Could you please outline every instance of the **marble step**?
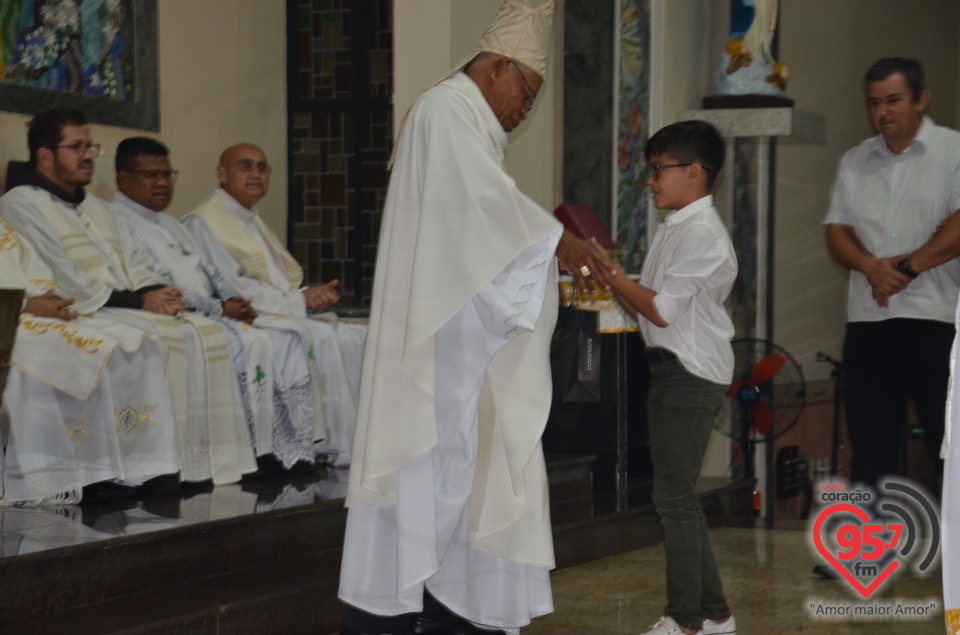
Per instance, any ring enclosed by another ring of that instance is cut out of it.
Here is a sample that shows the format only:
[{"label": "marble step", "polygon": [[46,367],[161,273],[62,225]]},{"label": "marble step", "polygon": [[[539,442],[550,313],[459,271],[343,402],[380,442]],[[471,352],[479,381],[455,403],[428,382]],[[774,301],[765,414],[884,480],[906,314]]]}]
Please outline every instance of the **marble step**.
[{"label": "marble step", "polygon": [[[27,634],[212,634],[337,634],[345,607],[335,598],[346,515],[340,498],[287,509],[132,536],[0,559],[0,633],[6,635]],[[551,513],[567,505],[566,520],[553,523],[558,568],[562,568],[660,542],[659,520],[650,505],[595,517],[590,515],[589,456],[550,457]],[[752,523],[748,482],[725,479],[701,479],[700,497],[712,525]]]},{"label": "marble step", "polygon": [[[319,501],[296,507],[91,542],[0,559],[0,580],[5,581],[0,597],[0,632],[5,633],[193,633],[321,633],[337,631],[344,609],[335,599],[346,515],[342,498]],[[560,525],[588,521],[592,515],[591,456],[565,455],[548,459],[552,516]],[[265,620],[269,628],[257,629],[258,620]]]}]

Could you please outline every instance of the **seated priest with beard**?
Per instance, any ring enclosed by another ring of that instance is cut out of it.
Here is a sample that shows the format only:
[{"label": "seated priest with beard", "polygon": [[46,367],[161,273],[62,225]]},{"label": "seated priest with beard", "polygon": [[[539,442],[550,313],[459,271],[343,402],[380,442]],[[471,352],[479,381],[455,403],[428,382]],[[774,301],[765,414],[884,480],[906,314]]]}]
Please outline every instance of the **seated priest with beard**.
[{"label": "seated priest with beard", "polygon": [[2,402],[10,414],[5,447],[0,453],[1,474],[0,505],[37,504],[73,504],[87,498],[92,484],[108,492],[123,491],[153,477],[178,473],[180,464],[170,388],[165,371],[167,348],[163,341],[127,324],[104,317],[102,310],[83,316],[73,312],[74,301],[58,296],[52,272],[29,243],[0,218],[0,287],[25,290],[25,297],[17,328]]}]

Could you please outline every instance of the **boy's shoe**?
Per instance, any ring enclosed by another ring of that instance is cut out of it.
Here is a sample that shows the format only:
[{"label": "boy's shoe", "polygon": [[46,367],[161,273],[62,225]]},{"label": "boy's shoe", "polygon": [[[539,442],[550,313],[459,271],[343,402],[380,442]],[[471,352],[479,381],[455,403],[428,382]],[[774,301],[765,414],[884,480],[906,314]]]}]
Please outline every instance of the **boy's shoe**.
[{"label": "boy's shoe", "polygon": [[712,620],[705,619],[703,623],[703,631],[704,635],[735,635],[736,631],[736,624],[735,619],[732,615],[725,620],[720,622]]},{"label": "boy's shoe", "polygon": [[[656,624],[652,625],[652,629],[640,635],[686,635],[684,632],[674,620],[674,619],[668,616],[663,616]],[[695,635],[704,635],[704,630],[700,630],[695,633]]]}]

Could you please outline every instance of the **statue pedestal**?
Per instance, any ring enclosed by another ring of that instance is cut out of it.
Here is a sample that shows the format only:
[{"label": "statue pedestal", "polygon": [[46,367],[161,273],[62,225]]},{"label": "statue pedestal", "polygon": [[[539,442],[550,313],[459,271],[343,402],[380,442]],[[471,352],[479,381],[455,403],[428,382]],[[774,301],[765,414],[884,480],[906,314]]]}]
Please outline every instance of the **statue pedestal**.
[{"label": "statue pedestal", "polygon": [[[822,143],[826,141],[827,131],[827,118],[823,115],[808,112],[785,106],[756,106],[743,107],[730,105],[725,107],[715,107],[706,109],[681,111],[678,115],[679,119],[701,119],[713,124],[723,136],[728,138],[747,137],[764,137],[790,143]],[[765,102],[769,100],[784,99],[774,96],[750,95],[748,96],[730,96],[731,100],[743,99],[760,100]]]},{"label": "statue pedestal", "polygon": [[704,97],[702,101],[702,109],[742,109],[765,108],[793,108],[794,100],[782,96],[755,94],[745,95],[713,95]]}]

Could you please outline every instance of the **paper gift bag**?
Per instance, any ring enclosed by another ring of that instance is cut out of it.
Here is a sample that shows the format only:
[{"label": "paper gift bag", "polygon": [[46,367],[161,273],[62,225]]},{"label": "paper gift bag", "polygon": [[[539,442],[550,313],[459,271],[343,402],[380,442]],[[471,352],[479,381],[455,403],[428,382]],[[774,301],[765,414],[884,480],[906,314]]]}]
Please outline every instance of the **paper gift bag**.
[{"label": "paper gift bag", "polygon": [[600,335],[598,331],[598,315],[596,311],[579,310],[575,307],[560,307],[551,355],[554,389],[554,399],[567,402],[600,402],[600,370],[601,348]]}]

